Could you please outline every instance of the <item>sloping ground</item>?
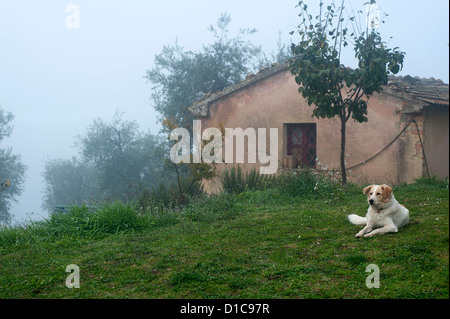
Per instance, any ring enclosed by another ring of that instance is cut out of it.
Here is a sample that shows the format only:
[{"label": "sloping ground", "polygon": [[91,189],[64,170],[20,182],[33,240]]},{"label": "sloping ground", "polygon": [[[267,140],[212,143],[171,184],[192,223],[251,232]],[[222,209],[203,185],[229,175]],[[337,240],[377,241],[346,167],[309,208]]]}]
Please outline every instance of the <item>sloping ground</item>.
[{"label": "sloping ground", "polygon": [[[101,238],[74,238],[67,236],[54,241],[29,244],[0,246],[0,298],[449,298],[449,192],[447,187],[428,185],[408,185],[395,188],[396,198],[411,210],[411,223],[397,233],[371,238],[356,239],[354,235],[361,228],[348,223],[346,216],[351,213],[365,214],[366,209],[365,196],[358,190],[334,193],[324,198],[308,199],[296,197],[281,199],[276,192],[267,191],[249,192],[238,195],[234,206],[230,208],[234,213],[225,218],[195,220],[181,217],[178,223],[146,230],[109,235]],[[79,267],[80,288],[67,288],[65,284],[67,276],[66,267],[73,263]],[[378,265],[380,287],[368,289],[365,281],[372,273],[365,271],[369,264]]]}]

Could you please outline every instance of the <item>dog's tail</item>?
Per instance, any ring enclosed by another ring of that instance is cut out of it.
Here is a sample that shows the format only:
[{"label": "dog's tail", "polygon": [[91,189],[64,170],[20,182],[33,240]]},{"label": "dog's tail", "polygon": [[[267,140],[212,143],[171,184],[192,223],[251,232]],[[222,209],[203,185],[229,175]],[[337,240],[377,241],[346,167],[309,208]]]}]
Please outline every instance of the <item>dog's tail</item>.
[{"label": "dog's tail", "polygon": [[366,217],[362,217],[355,214],[350,214],[352,215],[348,215],[348,220],[352,223],[356,225],[366,225],[367,223],[367,219]]}]

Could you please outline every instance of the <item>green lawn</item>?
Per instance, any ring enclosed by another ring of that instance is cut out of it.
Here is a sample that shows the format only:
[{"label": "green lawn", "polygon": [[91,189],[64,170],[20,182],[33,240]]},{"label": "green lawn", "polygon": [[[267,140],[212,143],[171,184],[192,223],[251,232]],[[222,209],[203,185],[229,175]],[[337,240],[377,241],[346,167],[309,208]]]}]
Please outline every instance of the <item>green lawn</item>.
[{"label": "green lawn", "polygon": [[[173,218],[171,223],[151,223],[152,227],[137,227],[106,234],[77,235],[67,234],[39,238],[27,241],[11,240],[11,229],[0,230],[0,298],[270,298],[449,298],[449,197],[448,182],[433,183],[429,181],[394,187],[395,198],[410,209],[410,224],[394,234],[358,239],[353,237],[361,227],[350,224],[346,216],[352,212],[363,216],[368,208],[361,188],[353,186],[343,190],[337,190],[328,196],[285,196],[274,190],[250,191],[212,203],[199,201]],[[68,275],[65,271],[68,264],[77,264],[80,269],[80,288],[66,288],[65,281]],[[380,288],[369,289],[366,285],[368,264],[377,264],[380,274]]]}]

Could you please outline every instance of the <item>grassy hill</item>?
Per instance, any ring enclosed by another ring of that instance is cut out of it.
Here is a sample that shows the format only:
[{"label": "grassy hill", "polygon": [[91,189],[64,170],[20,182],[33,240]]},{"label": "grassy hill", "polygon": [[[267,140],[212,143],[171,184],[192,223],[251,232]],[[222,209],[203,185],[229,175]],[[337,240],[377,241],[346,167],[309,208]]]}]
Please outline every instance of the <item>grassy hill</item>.
[{"label": "grassy hill", "polygon": [[[428,179],[394,188],[395,198],[409,208],[411,222],[397,233],[370,238],[357,239],[353,237],[361,227],[350,224],[346,219],[349,213],[365,214],[367,206],[361,187],[351,185],[344,189],[337,187],[320,192],[317,188],[306,195],[293,196],[276,188],[244,192],[237,195],[227,194],[195,200],[182,210],[162,210],[150,213],[135,210],[132,206],[116,203],[94,214],[83,208],[74,208],[71,212],[54,216],[46,221],[25,226],[0,229],[0,298],[449,298],[449,183]],[[69,289],[65,286],[66,268],[71,263],[80,267],[80,288]],[[377,264],[380,272],[380,288],[369,289],[365,283],[369,274],[365,268],[370,264]]]}]

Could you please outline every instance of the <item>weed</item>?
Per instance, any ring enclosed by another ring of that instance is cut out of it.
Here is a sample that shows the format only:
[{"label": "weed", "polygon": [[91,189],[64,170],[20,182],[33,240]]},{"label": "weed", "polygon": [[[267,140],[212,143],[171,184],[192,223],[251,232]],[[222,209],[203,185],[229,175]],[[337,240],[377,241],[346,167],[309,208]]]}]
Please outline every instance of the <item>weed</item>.
[{"label": "weed", "polygon": [[329,196],[329,194],[339,189],[339,184],[325,176],[319,175],[308,169],[304,169],[300,170],[292,170],[285,173],[277,178],[276,185],[280,192],[280,193],[284,193],[290,196],[294,196],[316,198],[324,196],[324,195]]}]

